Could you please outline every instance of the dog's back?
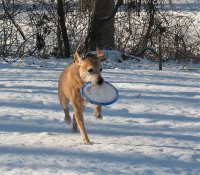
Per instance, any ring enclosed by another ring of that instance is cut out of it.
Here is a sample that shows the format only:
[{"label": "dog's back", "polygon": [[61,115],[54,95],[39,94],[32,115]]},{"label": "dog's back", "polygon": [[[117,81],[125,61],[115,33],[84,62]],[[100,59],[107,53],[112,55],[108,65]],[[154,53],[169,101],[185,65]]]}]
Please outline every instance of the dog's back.
[{"label": "dog's back", "polygon": [[66,67],[62,72],[60,75],[58,86],[58,92],[60,103],[64,109],[67,109],[68,102],[72,100],[73,90],[78,89],[82,86],[82,82],[77,81],[77,78],[74,71],[75,67],[74,63],[72,63]]}]

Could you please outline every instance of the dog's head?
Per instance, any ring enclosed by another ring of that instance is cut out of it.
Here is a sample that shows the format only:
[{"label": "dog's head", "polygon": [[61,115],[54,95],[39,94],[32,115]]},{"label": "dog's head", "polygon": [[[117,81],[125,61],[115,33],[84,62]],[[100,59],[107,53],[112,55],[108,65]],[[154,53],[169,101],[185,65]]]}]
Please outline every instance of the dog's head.
[{"label": "dog's head", "polygon": [[96,48],[97,56],[91,57],[81,57],[77,49],[74,55],[74,61],[75,63],[78,67],[79,68],[78,71],[80,77],[84,82],[91,81],[93,85],[102,85],[104,81],[104,80],[101,75],[102,69],[101,62],[106,60],[104,57],[103,52],[98,48]]}]

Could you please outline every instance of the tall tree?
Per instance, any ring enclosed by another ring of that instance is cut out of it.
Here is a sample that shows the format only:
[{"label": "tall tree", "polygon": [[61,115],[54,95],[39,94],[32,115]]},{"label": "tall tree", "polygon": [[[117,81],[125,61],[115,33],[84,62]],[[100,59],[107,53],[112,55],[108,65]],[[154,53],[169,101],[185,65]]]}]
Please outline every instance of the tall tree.
[{"label": "tall tree", "polygon": [[113,48],[115,47],[114,32],[114,17],[116,13],[119,6],[122,5],[123,1],[122,0],[118,0],[116,7],[114,1],[115,0],[95,0],[95,3],[93,15],[90,26],[89,27],[88,34],[85,41],[85,46],[86,50],[93,50],[97,47],[96,46],[103,48]]},{"label": "tall tree", "polygon": [[61,30],[63,43],[64,43],[64,54],[66,57],[70,57],[70,47],[68,38],[67,31],[65,23],[65,15],[63,5],[63,0],[57,0],[57,12],[58,16],[59,24]]}]

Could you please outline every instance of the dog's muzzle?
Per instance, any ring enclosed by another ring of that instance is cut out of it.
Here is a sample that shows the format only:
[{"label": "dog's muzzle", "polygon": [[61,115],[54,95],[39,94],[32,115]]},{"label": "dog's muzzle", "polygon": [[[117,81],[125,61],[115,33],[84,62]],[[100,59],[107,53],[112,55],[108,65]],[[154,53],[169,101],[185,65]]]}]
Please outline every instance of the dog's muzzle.
[{"label": "dog's muzzle", "polygon": [[97,81],[97,85],[102,85],[104,81],[105,80],[101,77],[98,77]]}]

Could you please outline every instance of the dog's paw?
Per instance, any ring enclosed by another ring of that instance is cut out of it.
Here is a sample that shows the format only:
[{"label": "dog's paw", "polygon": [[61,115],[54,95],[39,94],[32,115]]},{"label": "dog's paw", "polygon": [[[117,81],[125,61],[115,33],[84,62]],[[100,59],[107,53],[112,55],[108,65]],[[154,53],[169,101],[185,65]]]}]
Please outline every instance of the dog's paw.
[{"label": "dog's paw", "polygon": [[95,112],[93,114],[96,119],[103,119],[103,118],[102,114]]},{"label": "dog's paw", "polygon": [[69,126],[71,123],[71,117],[65,117],[64,120]]},{"label": "dog's paw", "polygon": [[86,145],[92,145],[92,141],[91,143],[88,137],[86,137],[82,139],[82,143]]},{"label": "dog's paw", "polygon": [[89,141],[84,141],[83,144],[88,145],[93,145],[93,143]]},{"label": "dog's paw", "polygon": [[93,115],[96,119],[102,119],[103,117],[101,113],[97,111],[95,111],[94,110]]}]

